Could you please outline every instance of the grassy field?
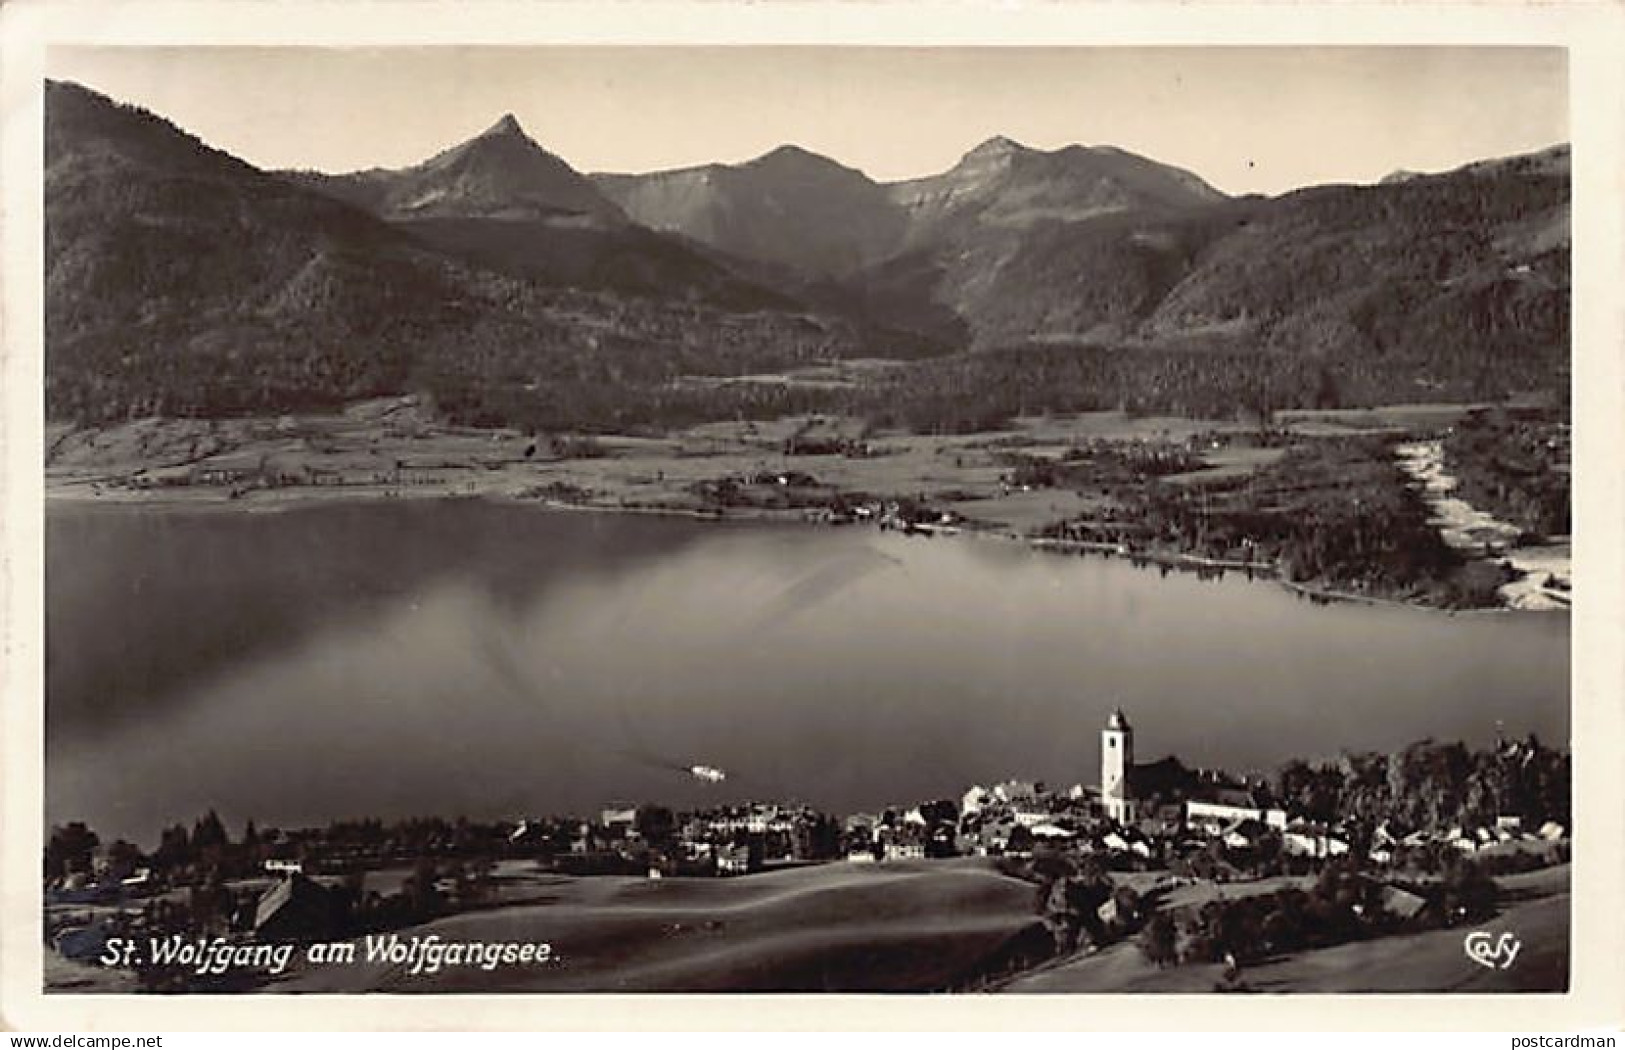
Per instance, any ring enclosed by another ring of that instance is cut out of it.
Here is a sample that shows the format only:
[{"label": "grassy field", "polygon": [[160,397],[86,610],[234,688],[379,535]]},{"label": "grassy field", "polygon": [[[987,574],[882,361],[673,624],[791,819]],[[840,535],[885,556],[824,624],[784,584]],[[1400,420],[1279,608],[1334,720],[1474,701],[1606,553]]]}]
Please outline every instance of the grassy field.
[{"label": "grassy field", "polygon": [[[265,507],[293,500],[466,496],[523,497],[551,487],[578,490],[577,502],[600,508],[708,512],[712,509],[691,487],[716,478],[792,470],[810,474],[818,483],[813,491],[923,498],[989,529],[1019,536],[1089,507],[1085,498],[1067,490],[1024,490],[1000,484],[1009,469],[1000,456],[1013,449],[1031,457],[1057,457],[1090,440],[1180,442],[1199,434],[1247,432],[1247,424],[1106,412],[1020,419],[1004,431],[958,435],[920,435],[898,432],[867,433],[859,421],[837,417],[804,417],[708,424],[662,436],[607,435],[565,450],[514,430],[480,430],[444,425],[410,398],[361,403],[340,414],[228,420],[141,420],[109,427],[76,429],[53,425],[46,432],[47,490],[51,497],[108,502],[135,500],[223,502],[232,497],[232,483],[199,481],[198,471],[264,471],[301,481],[270,489],[243,486],[233,504]],[[1460,408],[1434,408],[1297,415],[1289,424],[1312,432],[1384,430],[1407,421],[1439,422]],[[1206,468],[1168,479],[1183,484],[1238,477],[1277,461],[1282,449],[1236,446],[1206,452]],[[796,435],[868,442],[872,456],[785,455],[786,441]],[[731,516],[801,517],[801,511],[758,506],[728,509]]]},{"label": "grassy field", "polygon": [[451,941],[547,941],[560,957],[550,965],[501,967],[490,973],[465,967],[417,976],[384,964],[303,967],[268,987],[283,992],[920,991],[954,987],[999,960],[1013,941],[1034,925],[1032,885],[1000,875],[983,861],[905,862],[860,867],[840,863],[733,879],[669,879],[540,877],[532,902],[453,916],[400,932],[403,939],[434,934]]}]

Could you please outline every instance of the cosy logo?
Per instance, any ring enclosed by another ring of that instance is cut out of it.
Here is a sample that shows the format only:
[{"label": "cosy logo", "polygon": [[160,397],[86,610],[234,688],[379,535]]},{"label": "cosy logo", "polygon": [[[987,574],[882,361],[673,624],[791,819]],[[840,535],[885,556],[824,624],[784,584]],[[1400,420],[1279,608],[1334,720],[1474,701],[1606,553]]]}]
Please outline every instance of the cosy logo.
[{"label": "cosy logo", "polygon": [[1521,947],[1519,939],[1511,932],[1502,933],[1498,937],[1488,931],[1477,931],[1467,935],[1464,942],[1464,951],[1469,959],[1487,968],[1505,970],[1511,967]]}]

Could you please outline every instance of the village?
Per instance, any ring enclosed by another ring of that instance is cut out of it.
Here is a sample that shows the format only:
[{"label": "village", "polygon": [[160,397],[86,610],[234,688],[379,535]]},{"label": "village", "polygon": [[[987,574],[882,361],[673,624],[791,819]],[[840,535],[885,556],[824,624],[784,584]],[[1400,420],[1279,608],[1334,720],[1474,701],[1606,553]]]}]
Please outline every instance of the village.
[{"label": "village", "polygon": [[[1332,877],[1361,879],[1392,929],[1465,920],[1474,910],[1443,891],[1469,872],[1475,880],[1567,863],[1570,844],[1566,823],[1567,757],[1530,741],[1501,740],[1485,753],[1423,742],[1387,761],[1466,780],[1448,790],[1476,804],[1405,817],[1400,803],[1384,815],[1357,787],[1370,770],[1289,764],[1275,783],[1187,767],[1173,755],[1145,765],[1134,762],[1134,730],[1119,710],[1102,730],[1100,783],[1053,789],[1026,779],[971,786],[961,795],[836,817],[805,805],[750,800],[678,812],[656,804],[612,803],[592,818],[532,817],[489,823],[440,820],[339,822],[322,829],[258,829],[251,821],[235,842],[215,814],[166,830],[156,850],[101,840],[81,823],[55,828],[46,852],[45,937],[63,967],[83,980],[114,937],[216,937],[240,943],[311,942],[399,930],[446,916],[522,904],[549,881],[610,876],[651,881],[732,878],[818,866],[881,871],[967,858],[1038,886],[1033,920],[1051,930],[1057,952],[1099,945],[1158,921],[1158,902],[1188,886],[1247,896],[1292,892]],[[162,991],[233,986],[244,974],[206,975],[152,964],[136,967],[140,987]]]}]

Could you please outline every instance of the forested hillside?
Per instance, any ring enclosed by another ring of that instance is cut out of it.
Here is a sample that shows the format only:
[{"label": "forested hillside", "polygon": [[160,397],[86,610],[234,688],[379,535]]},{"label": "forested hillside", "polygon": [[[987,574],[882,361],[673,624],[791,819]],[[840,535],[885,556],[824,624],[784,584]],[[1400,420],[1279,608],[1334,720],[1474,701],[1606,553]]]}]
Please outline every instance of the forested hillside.
[{"label": "forested hillside", "polygon": [[337,405],[357,397],[424,391],[449,410],[494,420],[490,406],[512,406],[521,395],[544,414],[548,405],[595,406],[680,377],[781,368],[872,352],[853,325],[786,304],[713,302],[684,295],[670,298],[534,280],[449,253],[354,206],[261,171],[210,148],[159,118],[67,83],[48,85],[45,163],[47,409],[52,418],[90,422],[149,415],[201,416],[283,412]]}]

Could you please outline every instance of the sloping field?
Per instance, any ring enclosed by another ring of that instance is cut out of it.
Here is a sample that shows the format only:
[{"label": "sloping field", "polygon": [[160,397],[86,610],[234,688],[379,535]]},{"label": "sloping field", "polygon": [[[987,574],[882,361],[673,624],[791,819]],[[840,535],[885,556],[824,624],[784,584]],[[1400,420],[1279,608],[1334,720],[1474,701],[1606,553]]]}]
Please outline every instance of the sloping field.
[{"label": "sloping field", "polygon": [[551,964],[502,966],[490,971],[462,965],[414,975],[405,966],[365,961],[365,943],[358,941],[355,965],[305,965],[267,990],[295,992],[863,991],[920,991],[952,986],[997,961],[1015,938],[1034,924],[1032,887],[975,862],[918,862],[859,868],[840,864],[731,879],[582,878],[556,881],[550,902],[467,913],[399,932],[400,940],[437,935],[445,941],[550,942],[559,960]]},{"label": "sloping field", "polygon": [[[1570,931],[1568,865],[1502,878],[1503,906],[1500,915],[1480,925],[1358,942],[1289,956],[1245,969],[1240,976],[1244,988],[1260,992],[1346,993],[1351,992],[1482,992],[1563,991],[1568,984]],[[1039,969],[1004,986],[1009,992],[1120,993],[1135,992],[1196,993],[1213,991],[1222,978],[1222,965],[1191,965],[1159,969],[1147,962],[1133,942],[1120,942],[1099,953]],[[1511,967],[1490,970],[1467,959],[1463,948],[1466,935],[1480,929],[1496,937],[1511,931],[1522,943]]]}]

